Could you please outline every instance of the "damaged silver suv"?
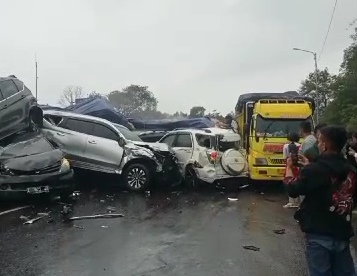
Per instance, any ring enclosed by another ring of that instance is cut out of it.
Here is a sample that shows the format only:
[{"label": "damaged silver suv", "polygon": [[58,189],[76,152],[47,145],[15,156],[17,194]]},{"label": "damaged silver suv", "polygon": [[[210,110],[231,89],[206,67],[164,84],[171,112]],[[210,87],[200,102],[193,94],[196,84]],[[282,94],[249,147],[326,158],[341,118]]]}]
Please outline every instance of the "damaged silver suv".
[{"label": "damaged silver suv", "polygon": [[157,178],[162,182],[170,181],[179,183],[182,179],[178,168],[177,161],[173,152],[166,144],[154,143],[145,143],[134,133],[124,127],[96,117],[67,112],[51,110],[46,110],[44,113],[44,119],[43,126],[41,130],[48,140],[56,144],[63,151],[73,167],[107,173],[122,175],[123,182],[127,188],[133,191],[141,191],[147,189],[150,184]]}]

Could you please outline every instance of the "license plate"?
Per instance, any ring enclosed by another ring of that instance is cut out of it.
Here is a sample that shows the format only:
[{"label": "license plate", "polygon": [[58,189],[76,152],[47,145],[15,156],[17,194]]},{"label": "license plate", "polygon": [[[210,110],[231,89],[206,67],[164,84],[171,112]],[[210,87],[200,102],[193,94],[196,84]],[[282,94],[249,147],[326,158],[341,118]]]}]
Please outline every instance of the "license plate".
[{"label": "license plate", "polygon": [[49,193],[49,186],[41,186],[39,187],[31,187],[27,188],[27,193],[30,194],[36,194],[45,193]]}]

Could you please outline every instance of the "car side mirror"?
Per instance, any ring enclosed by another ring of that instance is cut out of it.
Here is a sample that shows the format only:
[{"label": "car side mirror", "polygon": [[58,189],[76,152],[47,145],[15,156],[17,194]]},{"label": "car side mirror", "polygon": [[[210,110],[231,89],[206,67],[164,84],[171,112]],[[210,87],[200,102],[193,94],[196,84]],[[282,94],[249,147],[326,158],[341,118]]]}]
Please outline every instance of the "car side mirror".
[{"label": "car side mirror", "polygon": [[40,107],[34,106],[36,107],[31,108],[30,113],[29,112],[30,119],[35,125],[39,127],[43,127],[43,121],[44,117],[43,115],[43,111]]},{"label": "car side mirror", "polygon": [[125,138],[120,137],[118,141],[118,143],[120,147],[124,147],[124,146],[126,143],[124,139]]}]

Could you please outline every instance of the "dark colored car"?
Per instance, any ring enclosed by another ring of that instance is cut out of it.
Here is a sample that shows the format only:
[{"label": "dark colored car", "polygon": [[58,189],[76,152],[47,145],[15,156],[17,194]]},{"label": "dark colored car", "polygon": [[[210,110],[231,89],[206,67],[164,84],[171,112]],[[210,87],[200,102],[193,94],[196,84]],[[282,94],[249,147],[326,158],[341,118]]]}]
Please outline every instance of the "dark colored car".
[{"label": "dark colored car", "polygon": [[64,196],[68,196],[73,190],[73,171],[70,167],[69,162],[64,158],[64,154],[60,149],[56,149],[43,135],[35,132],[26,132],[17,134],[9,145],[0,149],[0,196],[7,199],[14,198],[20,198],[28,195],[41,194],[47,194]]},{"label": "dark colored car", "polygon": [[137,132],[139,137],[145,142],[149,142],[152,143],[157,142],[164,136],[169,132],[167,131],[143,131],[145,132],[139,131],[134,131]]},{"label": "dark colored car", "polygon": [[43,116],[42,109],[38,107],[36,99],[28,88],[24,85],[25,84],[14,76],[8,76],[10,77],[0,78],[0,140],[5,138],[31,126],[31,121],[41,125]]}]

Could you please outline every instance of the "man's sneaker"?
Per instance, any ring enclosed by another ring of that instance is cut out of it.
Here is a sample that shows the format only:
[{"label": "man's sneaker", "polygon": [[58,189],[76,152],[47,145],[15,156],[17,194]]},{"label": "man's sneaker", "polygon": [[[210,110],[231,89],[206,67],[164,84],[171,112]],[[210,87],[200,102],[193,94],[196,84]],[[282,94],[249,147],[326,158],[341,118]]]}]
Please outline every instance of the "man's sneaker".
[{"label": "man's sneaker", "polygon": [[298,204],[288,203],[282,207],[285,208],[299,208],[299,205]]}]

